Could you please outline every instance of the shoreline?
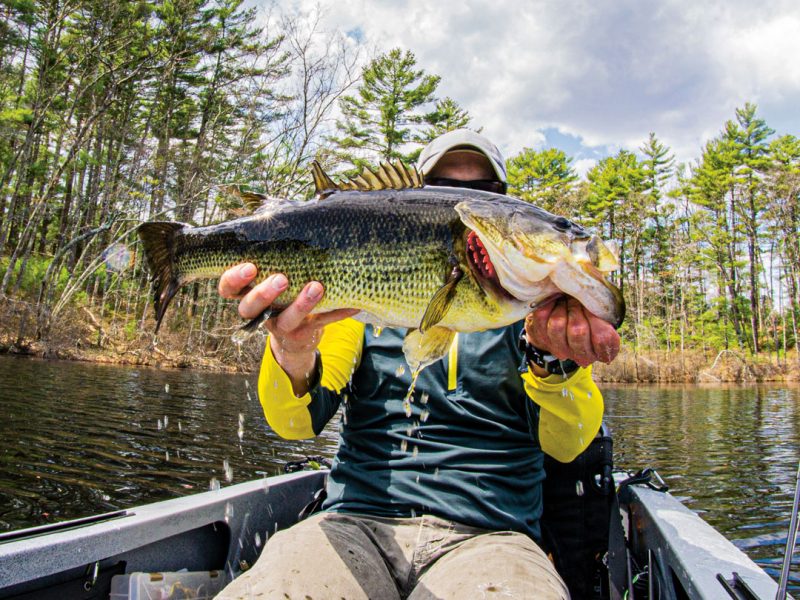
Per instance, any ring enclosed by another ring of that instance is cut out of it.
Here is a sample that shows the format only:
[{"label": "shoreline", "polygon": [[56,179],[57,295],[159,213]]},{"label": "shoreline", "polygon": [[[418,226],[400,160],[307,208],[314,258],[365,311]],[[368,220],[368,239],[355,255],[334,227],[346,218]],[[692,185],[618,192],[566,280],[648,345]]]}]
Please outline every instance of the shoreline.
[{"label": "shoreline", "polygon": [[[625,348],[611,365],[597,364],[593,367],[595,380],[599,383],[650,384],[784,383],[800,381],[800,361],[794,351],[777,365],[772,355],[745,356],[737,351],[727,350],[715,352],[713,359],[699,351],[686,351],[682,355],[664,350],[639,351],[634,355],[634,351]],[[0,335],[0,355],[41,359],[163,369],[190,369],[215,373],[231,373],[248,374],[258,371],[263,344],[251,344],[247,352],[242,352],[233,358],[227,354],[220,358],[199,353],[190,354],[170,348],[171,344],[164,344],[165,351],[151,343],[127,347],[121,351],[110,340],[106,340],[106,348],[76,343],[72,347],[25,340],[20,344],[10,342],[7,335]]]}]

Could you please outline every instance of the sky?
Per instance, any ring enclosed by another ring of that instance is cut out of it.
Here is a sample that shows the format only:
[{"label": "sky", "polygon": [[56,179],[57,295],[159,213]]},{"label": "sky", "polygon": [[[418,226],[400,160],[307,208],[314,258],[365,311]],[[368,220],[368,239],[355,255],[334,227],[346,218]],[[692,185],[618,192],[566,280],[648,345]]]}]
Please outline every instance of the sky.
[{"label": "sky", "polygon": [[385,52],[396,46],[414,52],[419,68],[442,77],[437,96],[450,96],[473,116],[472,127],[479,127],[509,157],[526,148],[559,147],[572,157],[579,173],[584,174],[597,160],[623,149],[637,150],[652,131],[670,148],[679,162],[693,162],[700,157],[704,143],[719,134],[727,120],[735,118],[735,109],[748,101],[758,105],[758,115],[779,134],[800,135],[800,1],[600,0],[283,0],[277,4],[309,11],[321,7],[323,28],[347,32],[353,41]]}]

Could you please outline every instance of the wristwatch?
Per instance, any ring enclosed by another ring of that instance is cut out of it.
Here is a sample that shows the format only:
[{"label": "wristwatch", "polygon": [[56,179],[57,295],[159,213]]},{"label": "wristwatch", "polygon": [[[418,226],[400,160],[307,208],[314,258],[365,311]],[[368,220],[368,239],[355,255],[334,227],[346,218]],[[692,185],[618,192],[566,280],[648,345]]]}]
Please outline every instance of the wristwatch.
[{"label": "wristwatch", "polygon": [[524,353],[527,361],[544,369],[551,374],[556,374],[565,376],[572,375],[580,366],[571,359],[564,360],[560,360],[548,352],[540,349],[529,343],[524,329],[522,329],[518,343],[519,347]]}]

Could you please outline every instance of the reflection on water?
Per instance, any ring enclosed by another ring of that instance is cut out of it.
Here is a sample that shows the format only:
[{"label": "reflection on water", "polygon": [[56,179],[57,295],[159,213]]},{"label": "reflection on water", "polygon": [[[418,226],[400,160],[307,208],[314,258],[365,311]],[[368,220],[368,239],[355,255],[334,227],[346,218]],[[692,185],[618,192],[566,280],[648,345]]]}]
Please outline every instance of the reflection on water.
[{"label": "reflection on water", "polygon": [[[742,549],[775,579],[779,578],[792,507],[800,444],[800,391],[796,387],[761,386],[745,387],[679,387],[622,386],[604,388],[608,422],[614,433],[616,464],[633,469],[648,465],[656,467],[673,494]],[[793,592],[798,590],[800,575],[792,578]]]},{"label": "reflection on water", "polygon": [[312,441],[283,441],[267,427],[255,392],[255,377],[192,371],[124,368],[114,366],[0,357],[0,530],[16,529],[129,507],[209,489],[213,479],[224,485],[283,472],[284,463],[311,455],[333,455],[336,447],[335,429]]},{"label": "reflection on water", "polygon": [[[284,463],[311,455],[332,456],[336,449],[337,424],[333,422],[319,438],[309,441],[283,441],[267,427],[255,394],[255,377],[192,371],[145,369],[0,357],[0,530],[15,529],[138,505],[282,472]],[[646,465],[657,467],[674,494],[744,550],[776,579],[779,573],[793,497],[800,431],[800,391],[793,387],[698,387],[604,386],[608,423],[613,430],[617,465],[635,470]],[[794,579],[792,589],[797,592],[800,578]]]}]

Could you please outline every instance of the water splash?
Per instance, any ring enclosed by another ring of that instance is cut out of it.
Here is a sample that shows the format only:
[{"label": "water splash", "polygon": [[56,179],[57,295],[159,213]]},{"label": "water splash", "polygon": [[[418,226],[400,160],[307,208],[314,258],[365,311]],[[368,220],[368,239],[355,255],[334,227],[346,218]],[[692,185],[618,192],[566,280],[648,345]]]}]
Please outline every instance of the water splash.
[{"label": "water splash", "polygon": [[411,403],[408,397],[406,397],[403,402],[403,406],[404,412],[406,417],[410,417],[412,413],[412,408]]}]

